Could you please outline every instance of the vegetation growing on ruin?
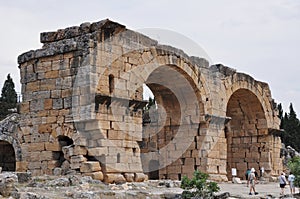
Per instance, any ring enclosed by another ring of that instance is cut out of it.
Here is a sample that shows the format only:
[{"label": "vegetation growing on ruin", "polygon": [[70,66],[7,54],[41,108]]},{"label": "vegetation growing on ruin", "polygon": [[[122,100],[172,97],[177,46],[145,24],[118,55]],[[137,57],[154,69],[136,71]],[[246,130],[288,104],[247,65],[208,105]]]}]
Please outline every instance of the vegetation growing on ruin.
[{"label": "vegetation growing on ruin", "polygon": [[296,187],[299,187],[300,185],[300,157],[295,156],[294,158],[293,156],[293,158],[289,160],[288,165],[288,167],[290,170],[295,176],[295,182],[294,182]]},{"label": "vegetation growing on ruin", "polygon": [[182,192],[182,197],[186,199],[196,197],[207,198],[205,199],[213,198],[213,193],[218,192],[220,189],[217,183],[215,182],[209,182],[208,179],[209,175],[201,172],[197,170],[194,173],[192,178],[190,179],[187,177],[185,175],[181,181],[181,188],[184,189],[183,194]]}]

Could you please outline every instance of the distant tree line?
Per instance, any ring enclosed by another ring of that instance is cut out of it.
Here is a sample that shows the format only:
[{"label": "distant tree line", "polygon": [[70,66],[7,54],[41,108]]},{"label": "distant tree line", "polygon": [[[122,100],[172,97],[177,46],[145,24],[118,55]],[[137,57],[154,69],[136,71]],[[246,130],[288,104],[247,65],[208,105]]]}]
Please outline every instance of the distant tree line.
[{"label": "distant tree line", "polygon": [[294,110],[292,103],[291,103],[289,107],[289,112],[287,113],[286,111],[284,114],[281,103],[280,105],[279,103],[277,107],[278,108],[279,114],[278,116],[281,120],[280,128],[284,130],[284,132],[280,135],[282,141],[285,145],[286,146],[290,146],[299,152],[300,150],[300,123],[295,111]]},{"label": "distant tree line", "polygon": [[8,74],[3,86],[0,99],[0,120],[4,119],[7,116],[13,112],[17,107],[17,94],[15,90],[15,86],[13,80],[10,75],[11,74]]}]

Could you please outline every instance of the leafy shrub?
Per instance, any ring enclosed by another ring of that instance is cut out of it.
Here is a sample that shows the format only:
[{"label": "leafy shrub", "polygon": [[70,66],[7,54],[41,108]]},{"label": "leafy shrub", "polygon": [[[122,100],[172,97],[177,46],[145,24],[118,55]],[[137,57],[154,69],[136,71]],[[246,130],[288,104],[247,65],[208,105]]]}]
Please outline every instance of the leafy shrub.
[{"label": "leafy shrub", "polygon": [[293,156],[293,158],[289,160],[288,165],[288,167],[290,170],[295,176],[295,180],[294,182],[295,186],[299,187],[300,185],[300,157],[295,156],[294,158]]},{"label": "leafy shrub", "polygon": [[204,198],[206,199],[213,198],[213,194],[214,192],[218,192],[220,189],[217,183],[215,182],[211,182],[207,181],[209,175],[205,173],[199,172],[201,171],[196,170],[193,175],[192,179],[187,178],[189,177],[184,176],[181,181],[181,188],[185,190],[183,191],[182,195],[182,198],[186,199],[191,198]]}]

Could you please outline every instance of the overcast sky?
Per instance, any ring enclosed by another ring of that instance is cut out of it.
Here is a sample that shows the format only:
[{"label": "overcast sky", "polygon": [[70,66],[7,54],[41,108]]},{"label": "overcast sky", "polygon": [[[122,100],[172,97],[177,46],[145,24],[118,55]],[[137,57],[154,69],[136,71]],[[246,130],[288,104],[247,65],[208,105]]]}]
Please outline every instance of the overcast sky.
[{"label": "overcast sky", "polygon": [[65,1],[59,0],[14,0],[10,1],[0,0],[0,23],[1,27],[0,36],[0,86],[1,88],[9,72],[13,78],[18,92],[20,89],[20,77],[17,62],[17,55],[30,50],[40,48],[39,37],[40,32],[51,31],[72,26],[79,25],[84,22],[95,22],[107,18],[125,25],[130,29],[136,30],[146,28],[153,28],[166,29],[181,34],[195,42],[204,49],[211,59],[211,64],[220,63],[234,68],[238,71],[248,73],[256,79],[268,83],[271,89],[272,96],[277,103],[283,103],[283,107],[287,112],[289,103],[293,103],[295,109],[300,117],[300,63],[298,59],[300,55],[300,0],[204,0],[184,1],[174,0],[170,1],[162,0],[143,1],[139,0],[104,0]]}]

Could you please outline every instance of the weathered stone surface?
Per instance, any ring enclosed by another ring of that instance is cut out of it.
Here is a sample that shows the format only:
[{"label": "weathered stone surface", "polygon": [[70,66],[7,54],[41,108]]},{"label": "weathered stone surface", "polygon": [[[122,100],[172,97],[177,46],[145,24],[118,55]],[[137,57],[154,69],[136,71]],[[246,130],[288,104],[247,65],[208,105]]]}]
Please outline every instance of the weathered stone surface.
[{"label": "weathered stone surface", "polygon": [[147,179],[147,176],[145,174],[141,173],[135,173],[134,176],[134,181],[137,182],[142,182]]},{"label": "weathered stone surface", "polygon": [[241,180],[239,179],[241,178],[233,177],[232,182],[236,184],[242,184]]},{"label": "weathered stone surface", "polygon": [[100,163],[97,161],[86,161],[88,162],[83,162],[80,167],[80,172],[85,173],[89,173],[97,171],[101,171]]},{"label": "weathered stone surface", "polygon": [[56,167],[58,168],[54,168],[53,173],[54,174],[52,175],[59,176],[63,174],[63,170],[64,169],[60,168]]},{"label": "weathered stone surface", "polygon": [[126,180],[122,174],[105,174],[104,177],[104,181],[107,183],[121,183],[126,182]]},{"label": "weathered stone surface", "polygon": [[134,173],[125,173],[124,176],[127,182],[134,182],[134,175],[135,177]]},{"label": "weathered stone surface", "polygon": [[[12,131],[1,130],[0,138],[13,146],[16,153],[16,164],[19,170],[25,171],[30,170],[33,175],[51,173],[60,165],[62,174],[79,172],[94,175],[101,169],[99,163],[89,163],[89,161],[100,161],[104,178],[107,182],[142,181],[147,179],[146,173],[150,179],[164,178],[179,179],[185,175],[191,177],[195,168],[211,174],[211,178],[222,180],[231,179],[231,168],[237,168],[237,177],[243,178],[247,167],[253,167],[257,170],[263,166],[269,176],[277,175],[282,168],[280,156],[281,141],[272,133],[279,129],[279,122],[269,87],[266,83],[257,81],[252,77],[220,64],[210,66],[206,59],[195,57],[191,57],[181,50],[171,46],[161,45],[156,41],[141,34],[127,29],[122,25],[106,19],[92,24],[87,23],[47,33],[41,33],[42,48],[22,54],[18,58],[21,77],[23,101],[21,105],[20,126]],[[147,84],[156,98],[156,105],[145,111],[147,102],[143,100],[143,84]]]},{"label": "weathered stone surface", "polygon": [[87,173],[83,173],[83,175],[89,176],[96,180],[98,180],[103,181],[104,177],[103,172],[101,171],[97,171],[95,172]]},{"label": "weathered stone surface", "polygon": [[53,186],[51,187],[59,186],[63,186],[65,187],[70,186],[70,182],[68,178],[59,178],[48,182],[47,185],[48,186]]},{"label": "weathered stone surface", "polygon": [[9,197],[10,196],[15,192],[17,192],[17,190],[14,184],[18,182],[18,176],[12,173],[1,173],[0,176],[0,194],[5,197]]},{"label": "weathered stone surface", "polygon": [[30,172],[17,172],[14,174],[16,174],[18,178],[18,182],[21,183],[29,182],[32,178],[32,176]]},{"label": "weathered stone surface", "polygon": [[76,156],[72,156],[70,159],[70,163],[71,163],[70,165],[71,169],[79,169],[81,167],[81,163],[85,162],[88,160],[82,155],[78,155]]}]

